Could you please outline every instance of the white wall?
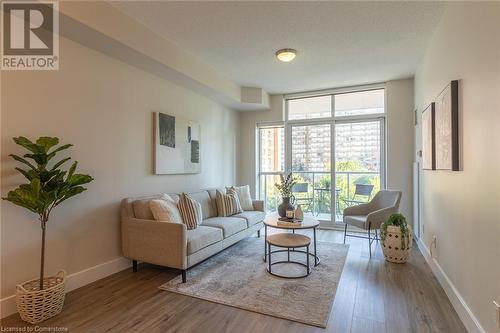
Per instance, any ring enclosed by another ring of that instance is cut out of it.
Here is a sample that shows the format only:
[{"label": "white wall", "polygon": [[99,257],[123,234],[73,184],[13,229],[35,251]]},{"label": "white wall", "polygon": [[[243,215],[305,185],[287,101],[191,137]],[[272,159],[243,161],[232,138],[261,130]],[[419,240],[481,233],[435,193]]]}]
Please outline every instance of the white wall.
[{"label": "white wall", "polygon": [[400,189],[403,193],[400,206],[400,211],[406,216],[408,221],[412,223],[413,217],[413,209],[412,205],[413,191],[412,179],[413,139],[414,114],[413,105],[414,93],[413,79],[390,81],[386,83],[386,158],[387,188],[392,189]]},{"label": "white wall", "polygon": [[[412,186],[413,132],[413,79],[406,79],[386,82],[386,107],[387,119],[386,123],[387,143],[386,157],[387,155],[387,184],[389,188],[400,189],[404,192],[401,204],[401,211],[412,221]],[[256,123],[279,121],[283,121],[283,95],[272,95],[271,100],[271,107],[270,111],[248,112],[242,113],[239,120],[240,130],[240,151],[250,153],[239,156],[237,179],[240,184],[250,184],[254,190],[256,170]]]},{"label": "white wall", "polygon": [[[437,29],[415,78],[415,103],[420,113],[452,79],[459,79],[459,109],[462,170],[457,172],[445,171],[421,171],[421,220],[425,231],[421,239],[426,247],[430,247],[432,236],[437,236],[437,246],[433,251],[435,260],[430,262],[462,319],[470,331],[499,332],[494,320],[495,314],[492,300],[500,301],[500,156],[500,2],[489,3],[472,2],[468,3],[448,3],[441,22]],[[420,133],[416,133],[416,150],[421,148]]]},{"label": "white wall", "polygon": [[[54,211],[48,226],[46,261],[46,274],[54,274],[59,268],[74,273],[120,257],[119,202],[123,197],[171,191],[191,190],[235,183],[238,114],[219,105],[200,95],[61,37],[59,71],[20,71],[2,72],[1,85],[1,191],[2,197],[24,180],[13,168],[18,165],[7,156],[11,153],[23,154],[22,150],[12,142],[12,137],[22,135],[33,139],[43,135],[56,136],[64,143],[75,144],[69,153],[79,164],[79,172],[91,174],[95,179],[84,193],[64,203]],[[40,240],[40,229],[34,215],[6,201],[1,201],[1,298],[13,295],[15,284],[38,277]],[[201,148],[202,174],[158,176],[152,174],[152,111],[160,111],[198,121],[202,131]]]},{"label": "white wall", "polygon": [[239,184],[250,184],[253,196],[255,193],[255,176],[257,171],[256,168],[256,127],[258,123],[282,121],[283,119],[283,95],[272,95],[270,99],[270,110],[262,111],[253,111],[240,113],[239,122],[240,147],[239,151],[237,177]]}]

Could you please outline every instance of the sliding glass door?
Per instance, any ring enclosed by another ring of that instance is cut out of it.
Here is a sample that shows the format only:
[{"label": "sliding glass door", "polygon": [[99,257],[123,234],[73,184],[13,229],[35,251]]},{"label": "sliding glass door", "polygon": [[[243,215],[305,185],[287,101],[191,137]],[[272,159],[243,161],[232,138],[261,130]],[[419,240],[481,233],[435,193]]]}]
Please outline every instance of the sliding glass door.
[{"label": "sliding glass door", "polygon": [[334,218],[336,222],[342,222],[342,211],[347,207],[369,201],[381,188],[383,172],[383,121],[380,119],[377,120],[353,121],[340,121],[335,123],[335,196],[336,202]]},{"label": "sliding glass door", "polygon": [[331,220],[331,216],[332,198],[331,194],[332,164],[332,127],[330,123],[322,123],[311,124],[289,125],[289,133],[291,145],[291,169],[297,180],[297,183],[293,190],[293,194],[296,200],[296,204],[300,204],[306,215],[310,215],[326,221]]}]

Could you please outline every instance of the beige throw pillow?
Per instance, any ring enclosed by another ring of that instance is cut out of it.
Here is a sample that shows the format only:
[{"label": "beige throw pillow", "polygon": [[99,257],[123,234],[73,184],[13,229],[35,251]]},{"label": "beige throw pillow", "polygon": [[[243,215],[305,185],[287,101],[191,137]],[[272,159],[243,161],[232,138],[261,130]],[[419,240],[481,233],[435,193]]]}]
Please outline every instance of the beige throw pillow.
[{"label": "beige throw pillow", "polygon": [[177,206],[181,214],[183,223],[186,224],[188,231],[196,228],[198,224],[201,224],[202,220],[202,213],[201,204],[194,200],[190,196],[185,193],[182,193]]},{"label": "beige throw pillow", "polygon": [[180,213],[174,200],[169,197],[164,199],[158,199],[150,200],[149,205],[153,216],[156,221],[163,221],[173,223],[182,223],[182,218]]},{"label": "beige throw pillow", "polygon": [[235,190],[238,196],[239,202],[240,200],[241,208],[245,211],[252,211],[254,210],[253,205],[253,201],[250,193],[250,189],[249,185],[244,185],[246,186],[233,186],[225,189],[228,190],[231,188]]},{"label": "beige throw pillow", "polygon": [[216,203],[219,217],[225,217],[237,214],[243,211],[241,207],[237,193],[233,188],[229,188],[226,192],[228,193],[224,193],[219,190],[216,191]]}]

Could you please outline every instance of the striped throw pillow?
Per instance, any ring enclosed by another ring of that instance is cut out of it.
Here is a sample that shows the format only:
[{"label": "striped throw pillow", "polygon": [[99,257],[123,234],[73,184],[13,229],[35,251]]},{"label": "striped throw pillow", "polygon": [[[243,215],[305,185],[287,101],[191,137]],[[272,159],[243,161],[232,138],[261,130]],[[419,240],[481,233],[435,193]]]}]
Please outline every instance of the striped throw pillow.
[{"label": "striped throw pillow", "polygon": [[224,217],[229,216],[243,212],[238,196],[237,192],[233,189],[228,189],[226,193],[224,193],[219,190],[216,191],[216,201],[218,213],[218,217]]},{"label": "striped throw pillow", "polygon": [[202,223],[202,215],[201,204],[196,201],[189,196],[185,193],[181,193],[177,207],[181,215],[183,223],[186,224],[188,231],[196,228],[198,224]]}]

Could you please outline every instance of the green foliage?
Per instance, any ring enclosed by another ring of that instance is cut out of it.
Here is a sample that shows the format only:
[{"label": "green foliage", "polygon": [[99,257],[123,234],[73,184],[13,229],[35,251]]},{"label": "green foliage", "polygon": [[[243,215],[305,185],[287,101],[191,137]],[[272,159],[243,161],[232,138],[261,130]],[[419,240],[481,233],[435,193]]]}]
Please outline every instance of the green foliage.
[{"label": "green foliage", "polygon": [[397,214],[393,214],[389,217],[388,222],[382,223],[380,231],[381,238],[384,242],[387,235],[387,226],[399,226],[401,233],[401,250],[405,250],[407,245],[410,243],[409,240],[410,235],[408,225],[405,216],[399,213],[395,213]]},{"label": "green foliage", "polygon": [[282,197],[288,197],[292,196],[292,190],[293,186],[297,183],[297,179],[293,176],[292,172],[289,172],[286,177],[284,175],[280,175],[280,183],[275,183],[275,187],[279,192]]},{"label": "green foliage", "polygon": [[14,154],[9,155],[15,160],[24,165],[24,169],[18,167],[14,168],[21,173],[27,180],[28,182],[9,192],[3,199],[25,208],[38,215],[43,227],[48,220],[51,210],[64,201],[86,190],[82,185],[90,182],[94,179],[88,175],[75,173],[77,165],[75,160],[67,172],[59,168],[71,158],[67,157],[55,163],[49,168],[48,165],[58,152],[70,148],[71,144],[62,145],[54,149],[50,150],[59,144],[59,139],[55,137],[39,137],[35,143],[24,137],[13,138],[14,142],[29,151],[21,157]]}]

